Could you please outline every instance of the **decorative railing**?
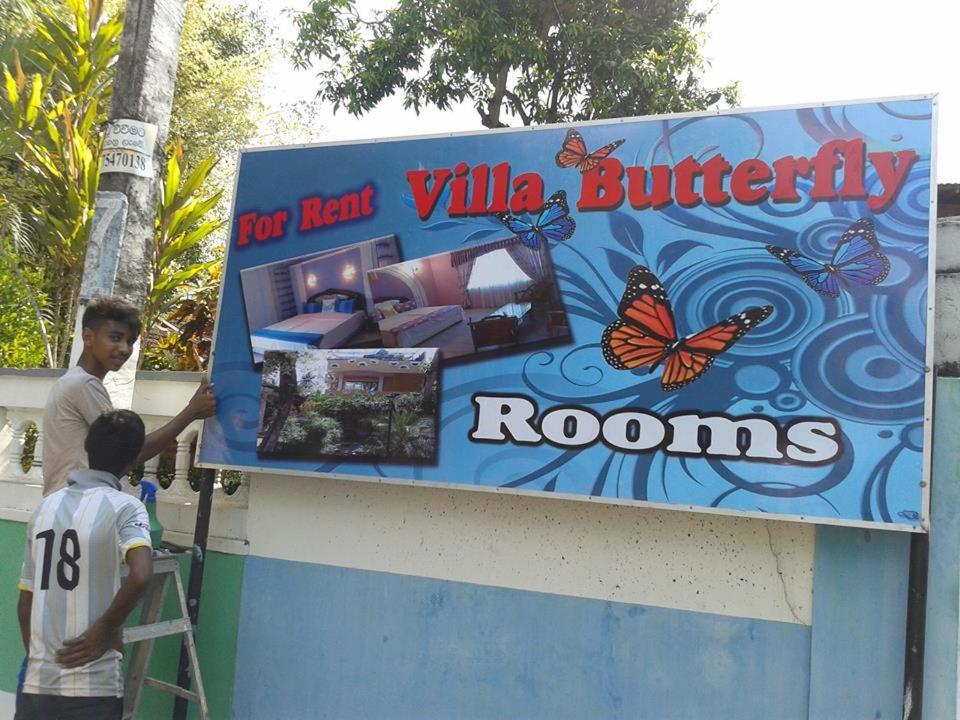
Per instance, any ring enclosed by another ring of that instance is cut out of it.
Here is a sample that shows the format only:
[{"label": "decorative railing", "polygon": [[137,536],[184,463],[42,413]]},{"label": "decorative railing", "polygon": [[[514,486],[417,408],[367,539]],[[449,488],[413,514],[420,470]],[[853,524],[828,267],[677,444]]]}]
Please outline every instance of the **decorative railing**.
[{"label": "decorative railing", "polygon": [[[0,368],[0,519],[26,521],[42,497],[43,407],[50,389],[63,370],[16,370]],[[175,451],[165,453],[167,461],[161,468],[161,455],[145,462],[142,477],[162,486],[157,495],[159,519],[165,528],[165,540],[188,546],[192,543],[198,494],[191,485],[190,478],[193,467],[193,452],[201,425],[195,421],[177,437]],[[133,406],[143,419],[148,433],[166,423],[189,400],[200,380],[199,373],[142,372],[137,375]],[[246,516],[249,487],[246,477],[235,473],[228,483],[219,472],[214,489],[214,504],[211,520],[209,547],[213,550],[242,554],[246,552]],[[125,481],[125,490],[136,495],[139,489]]]}]

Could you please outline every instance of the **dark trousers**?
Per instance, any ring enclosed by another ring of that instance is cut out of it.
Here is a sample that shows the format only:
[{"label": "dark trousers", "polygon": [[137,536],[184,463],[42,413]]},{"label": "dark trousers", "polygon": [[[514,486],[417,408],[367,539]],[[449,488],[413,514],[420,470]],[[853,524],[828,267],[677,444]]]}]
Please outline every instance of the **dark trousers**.
[{"label": "dark trousers", "polygon": [[52,695],[38,695],[23,693],[14,720],[120,720],[122,716],[122,698],[110,697],[67,697]]}]

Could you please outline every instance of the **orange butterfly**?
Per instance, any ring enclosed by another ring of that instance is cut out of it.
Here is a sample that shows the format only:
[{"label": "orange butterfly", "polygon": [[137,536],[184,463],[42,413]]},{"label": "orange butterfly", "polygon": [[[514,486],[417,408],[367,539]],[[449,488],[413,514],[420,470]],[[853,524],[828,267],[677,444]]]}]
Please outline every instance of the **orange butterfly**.
[{"label": "orange butterfly", "polygon": [[557,154],[555,159],[558,166],[562,168],[578,167],[582,173],[586,173],[597,167],[601,161],[609,155],[617,148],[624,143],[624,139],[617,140],[608,144],[593,152],[588,154],[585,142],[580,132],[574,129],[569,129],[567,133],[561,149]]},{"label": "orange butterfly", "polygon": [[678,339],[672,310],[666,290],[652,271],[639,264],[630,271],[624,293],[618,308],[620,318],[606,327],[602,336],[601,345],[604,358],[613,368],[631,370],[649,365],[651,373],[660,363],[665,361],[661,384],[663,391],[674,391],[698,379],[710,368],[717,356],[729,348],[772,313],[773,306],[754,307],[739,313],[700,332]]}]

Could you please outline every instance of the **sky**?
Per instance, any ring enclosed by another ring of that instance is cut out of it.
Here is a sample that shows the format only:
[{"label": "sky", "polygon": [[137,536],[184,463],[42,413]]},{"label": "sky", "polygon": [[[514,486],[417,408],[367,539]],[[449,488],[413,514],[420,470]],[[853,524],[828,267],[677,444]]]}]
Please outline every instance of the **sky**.
[{"label": "sky", "polygon": [[[716,0],[705,30],[710,33],[703,50],[711,65],[704,79],[707,86],[739,81],[742,109],[938,93],[937,182],[960,182],[960,132],[949,130],[960,127],[960,82],[956,77],[958,63],[956,46],[960,40],[960,3],[953,0],[912,0],[908,3],[886,0],[786,0]],[[469,105],[445,112],[429,109],[419,115],[403,109],[401,99],[394,96],[360,119],[318,107],[316,136],[301,141],[324,142],[482,129],[476,111]],[[282,59],[268,70],[266,101],[272,112],[282,112],[282,102],[311,99],[318,87],[312,70],[298,70]],[[286,10],[303,11],[308,0],[288,0],[271,3],[263,10],[283,38],[292,39],[296,30]],[[388,0],[357,0],[361,8],[389,6]],[[275,144],[275,137],[262,134],[258,144]],[[698,7],[705,7],[708,0],[695,0]]]}]

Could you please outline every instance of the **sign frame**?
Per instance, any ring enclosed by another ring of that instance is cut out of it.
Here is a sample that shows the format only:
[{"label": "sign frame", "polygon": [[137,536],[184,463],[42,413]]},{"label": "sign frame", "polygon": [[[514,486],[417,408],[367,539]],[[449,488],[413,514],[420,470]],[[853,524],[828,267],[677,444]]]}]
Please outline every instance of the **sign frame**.
[{"label": "sign frame", "polygon": [[[931,102],[930,177],[926,310],[922,465],[921,470],[921,506],[919,523],[915,525],[798,514],[779,513],[609,497],[514,487],[494,486],[353,474],[341,472],[318,472],[201,461],[205,431],[199,432],[195,458],[196,467],[236,471],[263,476],[279,475],[308,478],[314,480],[339,480],[534,497],[716,515],[926,534],[930,526],[930,487],[932,466],[934,366],[937,201],[936,188],[938,121],[938,93],[917,94],[742,108],[735,108],[530,126],[487,129],[408,136],[395,136],[244,148],[240,150],[234,176],[230,209],[231,229],[227,245],[229,254],[233,222],[236,217],[241,160],[244,155],[274,151],[344,146],[361,146],[382,143],[522,133],[535,130],[593,127],[657,120],[669,121],[693,118],[733,116],[754,113],[926,100]],[[222,314],[219,307],[215,320],[208,367],[213,369]],[[220,295],[221,300],[228,275],[224,272],[221,278]]]}]

